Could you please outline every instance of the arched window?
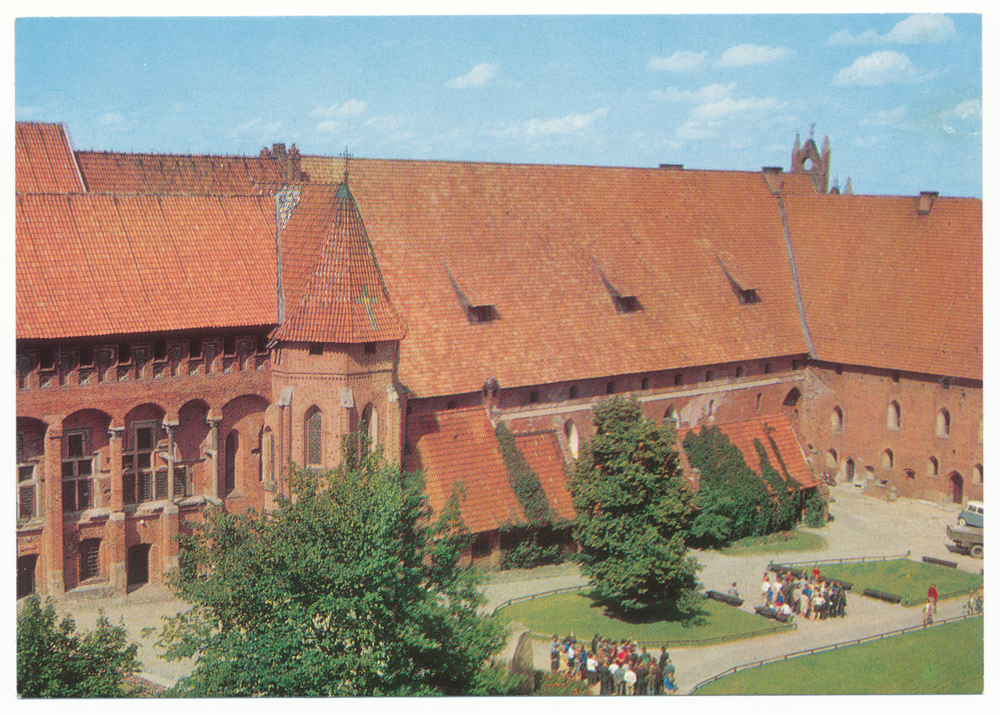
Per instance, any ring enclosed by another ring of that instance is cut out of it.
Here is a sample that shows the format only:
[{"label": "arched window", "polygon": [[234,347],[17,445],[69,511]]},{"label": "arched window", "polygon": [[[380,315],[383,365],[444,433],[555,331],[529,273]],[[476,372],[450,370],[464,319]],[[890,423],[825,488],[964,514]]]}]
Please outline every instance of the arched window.
[{"label": "arched window", "polygon": [[579,454],[580,442],[579,431],[573,420],[568,420],[565,424],[564,428],[570,452],[574,459],[578,458]]},{"label": "arched window", "polygon": [[801,397],[801,391],[797,388],[792,388],[786,396],[783,401],[783,405],[792,407],[796,406],[798,402]]},{"label": "arched window", "polygon": [[901,411],[898,402],[894,401],[888,405],[887,412],[887,428],[891,430],[899,430],[901,425]]},{"label": "arched window", "polygon": [[973,469],[973,475],[974,483],[978,485],[983,485],[983,466],[980,464],[976,464]]},{"label": "arched window", "polygon": [[673,423],[675,426],[679,425],[680,419],[679,414],[673,404],[671,404],[666,411],[664,415],[664,421]]},{"label": "arched window", "polygon": [[950,435],[950,430],[951,426],[950,415],[947,409],[943,408],[937,413],[937,436],[941,438],[948,438]]},{"label": "arched window", "polygon": [[374,450],[378,442],[378,414],[372,403],[368,403],[362,411],[362,415],[360,429],[362,433],[366,435],[369,441],[369,449]]},{"label": "arched window", "polygon": [[938,460],[932,456],[927,460],[926,471],[926,476],[930,478],[937,478],[938,474],[939,466]]},{"label": "arched window", "polygon": [[833,410],[830,417],[831,427],[831,431],[835,433],[839,433],[843,431],[844,421],[844,415],[842,409],[837,405]]},{"label": "arched window", "polygon": [[834,449],[830,449],[827,453],[826,458],[826,468],[829,470],[836,470],[839,465],[838,453]]},{"label": "arched window", "polygon": [[233,430],[228,434],[225,444],[225,479],[224,490],[227,495],[236,490],[236,476],[238,460],[239,444],[239,435],[237,431]]},{"label": "arched window", "polygon": [[892,470],[894,463],[894,457],[893,453],[890,449],[886,449],[882,456],[882,470]]},{"label": "arched window", "polygon": [[305,423],[305,461],[307,466],[322,467],[322,413],[318,408],[314,407],[307,412]]}]

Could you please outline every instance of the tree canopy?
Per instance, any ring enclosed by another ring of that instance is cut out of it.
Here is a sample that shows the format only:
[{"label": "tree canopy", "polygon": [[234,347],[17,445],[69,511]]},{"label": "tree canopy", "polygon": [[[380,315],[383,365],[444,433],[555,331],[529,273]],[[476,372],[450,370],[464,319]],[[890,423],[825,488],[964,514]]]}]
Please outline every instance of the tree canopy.
[{"label": "tree canopy", "polygon": [[196,671],[176,685],[176,694],[200,696],[348,696],[458,694],[491,694],[497,676],[483,667],[505,642],[500,622],[477,612],[484,599],[477,586],[479,572],[458,567],[459,554],[468,537],[458,517],[456,495],[447,511],[432,522],[418,475],[404,475],[383,460],[380,449],[370,453],[365,439],[345,439],[340,466],[324,475],[293,469],[293,495],[271,513],[232,515],[213,510],[182,541],[182,567],[174,587],[194,608],[166,622],[159,641],[168,647],[168,658],[196,655]]},{"label": "tree canopy", "polygon": [[122,686],[124,677],[139,670],[136,644],[127,644],[125,626],[112,626],[102,613],[95,630],[77,634],[74,620],[68,616],[58,623],[54,606],[50,601],[43,607],[37,596],[31,595],[20,605],[17,618],[17,693],[20,698],[113,698],[125,696]]},{"label": "tree canopy", "polygon": [[615,398],[594,406],[595,437],[584,445],[570,480],[577,517],[573,533],[582,548],[579,557],[582,571],[593,581],[597,595],[621,616],[637,616],[652,612],[688,614],[693,610],[698,564],[686,551],[685,542],[691,511],[691,496],[682,480],[672,430],[644,417],[636,398]]}]

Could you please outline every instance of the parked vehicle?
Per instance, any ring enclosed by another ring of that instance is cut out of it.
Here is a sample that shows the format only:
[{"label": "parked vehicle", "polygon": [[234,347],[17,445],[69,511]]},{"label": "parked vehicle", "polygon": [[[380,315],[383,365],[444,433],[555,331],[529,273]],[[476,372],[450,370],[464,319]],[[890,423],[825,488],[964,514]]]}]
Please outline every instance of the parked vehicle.
[{"label": "parked vehicle", "polygon": [[983,528],[970,526],[956,526],[946,525],[946,532],[948,537],[954,541],[957,546],[966,551],[975,558],[979,559],[983,559]]},{"label": "parked vehicle", "polygon": [[969,526],[983,528],[984,526],[983,508],[984,508],[983,502],[975,501],[969,501],[965,509],[959,513],[958,522],[959,526]]}]

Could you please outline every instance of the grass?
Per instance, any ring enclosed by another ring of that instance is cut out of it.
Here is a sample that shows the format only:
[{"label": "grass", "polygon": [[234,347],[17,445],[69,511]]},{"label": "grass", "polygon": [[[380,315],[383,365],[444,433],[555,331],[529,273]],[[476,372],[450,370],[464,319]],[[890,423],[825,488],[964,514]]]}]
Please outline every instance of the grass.
[{"label": "grass", "polygon": [[962,694],[983,692],[983,618],[971,618],[966,620],[933,628],[745,670],[704,686],[696,693],[711,695],[784,695],[805,694],[826,695],[849,694]]},{"label": "grass", "polygon": [[741,556],[759,554],[767,554],[793,552],[810,552],[826,550],[828,545],[825,539],[820,535],[794,530],[755,537],[748,537],[733,542],[728,546],[721,549],[721,553],[728,556]]},{"label": "grass", "polygon": [[940,596],[976,589],[983,584],[983,576],[955,569],[904,559],[840,564],[820,564],[821,573],[824,579],[842,579],[853,584],[851,593],[860,596],[866,587],[903,597],[903,605],[917,606],[926,602],[928,587],[934,583]]},{"label": "grass", "polygon": [[688,626],[676,621],[661,621],[649,623],[629,623],[611,618],[585,591],[552,595],[513,604],[498,613],[504,620],[520,622],[537,634],[566,636],[571,630],[579,639],[589,641],[594,633],[613,640],[628,638],[656,645],[667,643],[678,645],[684,642],[716,639],[705,645],[716,645],[724,640],[735,640],[763,634],[762,631],[781,632],[791,627],[759,616],[749,614],[731,606],[708,600],[703,601],[697,624]]}]

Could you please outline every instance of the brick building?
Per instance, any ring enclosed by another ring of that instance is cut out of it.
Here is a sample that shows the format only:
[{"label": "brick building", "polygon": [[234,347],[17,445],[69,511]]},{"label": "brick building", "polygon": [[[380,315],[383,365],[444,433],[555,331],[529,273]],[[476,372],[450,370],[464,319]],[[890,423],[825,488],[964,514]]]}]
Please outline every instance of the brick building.
[{"label": "brick building", "polygon": [[573,517],[563,467],[592,433],[591,407],[609,395],[635,393],[649,416],[689,429],[716,423],[739,444],[766,430],[777,436],[791,473],[806,487],[823,470],[875,492],[957,501],[982,497],[982,209],[977,199],[857,196],[827,191],[830,149],[796,139],[791,171],[746,172],[486,164],[304,156],[279,144],[255,157],[153,155],[74,151],[61,124],[16,125],[18,590],[54,596],[120,593],[137,584],[160,581],[177,563],[176,533],[209,502],[229,510],[268,509],[287,484],[287,460],[317,469],[335,466],[342,435],[361,428],[393,459],[425,471],[430,505],[440,509],[458,482],[463,488],[462,515],[477,538],[469,557],[495,565],[503,526],[524,520],[499,453],[494,423],[504,420],[559,516]]}]

